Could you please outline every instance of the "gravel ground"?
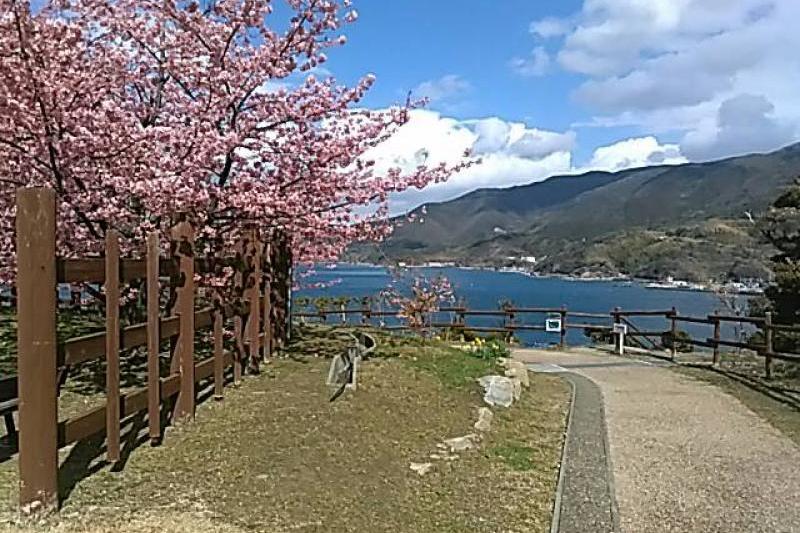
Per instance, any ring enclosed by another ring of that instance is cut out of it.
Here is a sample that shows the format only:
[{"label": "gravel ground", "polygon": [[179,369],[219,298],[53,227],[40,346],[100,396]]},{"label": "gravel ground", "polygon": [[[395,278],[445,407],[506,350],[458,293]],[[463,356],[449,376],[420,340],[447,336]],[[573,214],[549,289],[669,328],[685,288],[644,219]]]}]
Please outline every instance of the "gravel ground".
[{"label": "gravel ground", "polygon": [[675,532],[800,532],[800,448],[736,399],[716,387],[656,366],[644,365],[597,366],[604,362],[623,360],[583,350],[570,354],[526,350],[518,355],[525,360],[566,365],[596,382],[603,392],[617,499],[622,530],[626,533]]}]

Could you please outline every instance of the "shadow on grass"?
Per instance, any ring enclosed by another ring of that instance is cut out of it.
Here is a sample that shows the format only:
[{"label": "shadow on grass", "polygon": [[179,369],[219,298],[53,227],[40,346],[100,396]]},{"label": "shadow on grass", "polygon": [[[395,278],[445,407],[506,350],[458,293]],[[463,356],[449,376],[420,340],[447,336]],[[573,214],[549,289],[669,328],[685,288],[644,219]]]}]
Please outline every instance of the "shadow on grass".
[{"label": "shadow on grass", "polygon": [[[106,452],[106,442],[104,430],[73,444],[59,466],[58,479],[59,503],[63,504],[71,495],[78,483],[107,467],[113,472],[123,472],[133,452],[145,444],[159,445],[167,428],[172,425],[172,417],[175,401],[174,397],[162,403],[161,410],[161,420],[162,436],[155,441],[151,441],[149,434],[147,411],[141,411],[123,420],[121,427],[121,456],[118,462],[111,464],[103,457]],[[0,439],[0,464],[13,459],[18,452],[18,442],[15,436],[5,436]],[[213,379],[208,379],[197,385],[197,405],[201,405],[214,397],[214,388]],[[229,368],[225,376],[225,385],[233,383],[233,371]]]},{"label": "shadow on grass", "polygon": [[[106,453],[105,436],[102,432],[75,444],[59,468],[59,501],[61,505],[67,500],[79,482],[110,465],[101,456]],[[123,421],[121,439],[122,446],[120,460],[109,467],[111,472],[122,472],[127,464],[134,451],[145,444],[160,445],[165,431],[172,423],[172,415],[175,402],[173,398],[161,405],[161,420],[162,436],[156,441],[151,441],[148,430],[147,411],[141,411]],[[214,397],[213,379],[198,384],[197,405],[201,405]],[[231,369],[225,376],[225,385],[233,383],[233,374]]]},{"label": "shadow on grass", "polygon": [[746,387],[751,390],[762,394],[773,400],[781,403],[800,413],[800,390],[774,385],[772,385],[761,379],[742,373],[715,367],[707,364],[685,363],[682,366],[704,372],[709,372],[714,374],[721,378],[727,378]]}]

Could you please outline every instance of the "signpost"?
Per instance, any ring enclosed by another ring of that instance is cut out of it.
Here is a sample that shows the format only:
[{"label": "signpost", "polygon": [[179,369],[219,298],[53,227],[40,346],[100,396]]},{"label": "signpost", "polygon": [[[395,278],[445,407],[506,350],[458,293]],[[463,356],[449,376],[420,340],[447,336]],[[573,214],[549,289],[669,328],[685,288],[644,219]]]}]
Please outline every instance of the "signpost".
[{"label": "signpost", "polygon": [[557,314],[553,313],[548,316],[545,322],[545,331],[549,333],[560,333],[562,330],[562,319],[561,314]]},{"label": "signpost", "polygon": [[615,323],[613,326],[613,332],[616,338],[617,346],[618,351],[619,355],[624,355],[625,337],[628,332],[628,328],[626,324],[620,323]]}]

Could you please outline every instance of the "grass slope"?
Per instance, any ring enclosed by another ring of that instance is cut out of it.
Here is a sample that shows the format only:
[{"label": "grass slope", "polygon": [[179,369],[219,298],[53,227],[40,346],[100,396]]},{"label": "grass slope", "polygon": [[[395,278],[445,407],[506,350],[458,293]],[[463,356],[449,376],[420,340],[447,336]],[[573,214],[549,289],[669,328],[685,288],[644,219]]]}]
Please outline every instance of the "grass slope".
[{"label": "grass slope", "polygon": [[[183,531],[354,531],[535,531],[548,531],[568,399],[568,389],[558,378],[532,375],[532,388],[514,408],[496,412],[493,432],[484,438],[479,449],[466,452],[453,461],[431,459],[441,440],[470,433],[482,395],[474,379],[492,370],[490,362],[475,359],[438,343],[383,338],[380,357],[361,366],[359,389],[330,404],[324,383],[328,360],[304,355],[309,348],[327,356],[342,346],[330,343],[335,336],[324,330],[315,336],[308,333],[288,354],[295,359],[275,361],[264,375],[248,378],[240,388],[229,390],[224,402],[203,404],[194,423],[170,429],[161,448],[136,448],[120,473],[73,450],[71,460],[83,466],[70,468],[69,491],[59,518],[39,526],[12,526],[16,479],[14,461],[0,465],[0,501],[6,504],[8,531],[106,532]],[[434,470],[422,478],[408,468],[411,462],[435,462]]]}]

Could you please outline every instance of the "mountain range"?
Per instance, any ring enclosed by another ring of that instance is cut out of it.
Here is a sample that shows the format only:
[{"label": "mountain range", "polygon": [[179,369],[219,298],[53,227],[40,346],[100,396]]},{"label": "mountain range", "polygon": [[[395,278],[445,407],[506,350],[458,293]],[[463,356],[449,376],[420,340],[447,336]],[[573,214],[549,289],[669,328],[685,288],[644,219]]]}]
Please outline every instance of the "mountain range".
[{"label": "mountain range", "polygon": [[504,266],[521,265],[544,274],[554,273],[585,276],[623,275],[650,278],[672,277],[700,281],[769,277],[769,249],[758,236],[757,219],[800,173],[800,143],[766,154],[757,154],[704,163],[649,167],[615,172],[591,172],[580,175],[558,176],[527,185],[503,189],[481,189],[447,202],[428,204],[412,213],[424,222],[406,223],[404,217],[396,220],[396,231],[387,241],[374,245],[362,245],[351,250],[351,259],[374,261],[417,263],[435,261],[480,266]]}]

